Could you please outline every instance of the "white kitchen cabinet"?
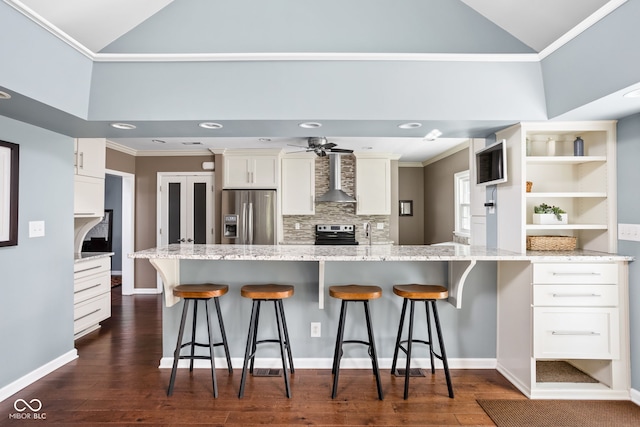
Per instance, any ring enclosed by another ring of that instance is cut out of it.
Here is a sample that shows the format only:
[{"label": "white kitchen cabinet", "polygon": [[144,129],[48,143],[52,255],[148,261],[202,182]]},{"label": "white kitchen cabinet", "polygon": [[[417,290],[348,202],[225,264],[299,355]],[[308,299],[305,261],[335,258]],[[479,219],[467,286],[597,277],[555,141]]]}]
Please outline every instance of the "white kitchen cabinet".
[{"label": "white kitchen cabinet", "polygon": [[76,175],[88,176],[98,178],[104,178],[105,172],[106,150],[106,140],[103,138],[80,138],[74,140],[75,170]]},{"label": "white kitchen cabinet", "polygon": [[[499,263],[498,304],[498,340],[497,359],[499,371],[530,398],[628,399],[630,390],[630,369],[628,299],[628,268],[626,262],[535,262],[511,262]],[[542,381],[537,378],[538,364],[550,361],[564,361],[595,379],[596,383]]]},{"label": "white kitchen cabinet", "polygon": [[356,170],[355,189],[357,203],[356,210],[356,215],[391,215],[391,161],[389,157],[377,157],[366,155],[356,155]]},{"label": "white kitchen cabinet", "polygon": [[[526,235],[559,235],[577,237],[577,248],[615,253],[617,248],[617,229],[615,155],[616,133],[615,121],[599,121],[595,122],[558,122],[522,123],[496,133],[497,139],[506,139],[508,148],[508,168],[509,182],[498,185],[498,247],[521,252],[526,251]],[[533,223],[533,207],[543,203],[559,207],[568,213],[568,224],[558,225],[542,225]],[[584,156],[574,156],[573,142],[579,135],[584,141]],[[531,192],[526,192],[527,182],[532,182]]]},{"label": "white kitchen cabinet", "polygon": [[282,195],[282,215],[315,215],[315,153],[289,154],[282,159],[282,183],[281,187]]},{"label": "white kitchen cabinet", "polygon": [[89,333],[99,328],[99,322],[109,318],[111,314],[111,288],[110,257],[102,257],[97,259],[79,260],[74,264],[74,336],[76,339]]},{"label": "white kitchen cabinet", "polygon": [[251,151],[240,151],[236,152],[224,152],[224,163],[223,184],[224,188],[248,188],[275,189],[279,187],[280,169],[279,165],[280,157],[271,150],[267,153]]},{"label": "white kitchen cabinet", "polygon": [[77,217],[102,217],[104,214],[104,184],[105,172],[106,140],[103,138],[82,138],[74,140],[75,158],[74,195],[74,215]]}]

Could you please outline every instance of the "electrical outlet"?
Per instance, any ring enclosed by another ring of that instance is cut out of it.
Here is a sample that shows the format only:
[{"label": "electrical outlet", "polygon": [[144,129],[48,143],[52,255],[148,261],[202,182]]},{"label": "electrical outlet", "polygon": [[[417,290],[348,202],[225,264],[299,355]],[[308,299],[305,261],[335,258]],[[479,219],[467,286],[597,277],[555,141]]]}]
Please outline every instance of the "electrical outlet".
[{"label": "electrical outlet", "polygon": [[379,230],[383,230],[384,228],[384,223],[377,223],[377,229]]},{"label": "electrical outlet", "polygon": [[30,221],[29,224],[29,238],[37,237],[41,237],[45,236],[45,222],[43,221]]},{"label": "electrical outlet", "polygon": [[295,230],[299,230],[300,228],[300,223],[295,223],[295,227],[294,225]]},{"label": "electrical outlet", "polygon": [[321,337],[321,323],[319,322],[311,322],[310,335],[312,337]]}]

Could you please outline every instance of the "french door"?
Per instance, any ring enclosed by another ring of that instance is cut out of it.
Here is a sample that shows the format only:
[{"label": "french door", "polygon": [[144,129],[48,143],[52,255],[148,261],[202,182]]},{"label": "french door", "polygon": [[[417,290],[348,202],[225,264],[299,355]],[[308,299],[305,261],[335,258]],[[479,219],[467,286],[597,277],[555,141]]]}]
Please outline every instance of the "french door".
[{"label": "french door", "polygon": [[183,174],[159,175],[159,223],[158,240],[160,245],[174,244],[178,243],[184,245],[213,243],[214,236],[213,223],[213,203],[214,199],[213,180],[213,175],[209,173],[203,174]]}]

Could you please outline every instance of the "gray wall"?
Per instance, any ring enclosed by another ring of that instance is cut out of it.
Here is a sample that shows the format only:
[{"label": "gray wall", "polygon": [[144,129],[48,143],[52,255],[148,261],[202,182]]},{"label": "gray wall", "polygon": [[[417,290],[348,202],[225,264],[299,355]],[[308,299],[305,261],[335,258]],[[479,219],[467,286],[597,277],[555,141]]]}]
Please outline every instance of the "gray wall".
[{"label": "gray wall", "polygon": [[[640,113],[620,120],[618,124],[617,135],[617,168],[618,206],[618,223],[640,224],[640,200],[637,187],[640,180],[640,170],[637,165],[640,160]],[[640,391],[640,249],[640,243],[620,240],[618,244],[618,253],[633,256],[637,260],[629,264],[629,301],[630,321],[632,388]]]},{"label": "gray wall", "polygon": [[[424,245],[424,169],[423,167],[398,167],[399,174],[398,187],[399,200],[413,200],[413,216],[402,216],[398,218],[399,230],[399,238],[398,243],[401,245]],[[396,209],[396,205],[392,208]]]},{"label": "gray wall", "polygon": [[[5,386],[72,350],[74,346],[73,335],[73,139],[17,122],[0,116],[0,139],[20,145],[19,227],[18,246],[0,247],[0,286],[2,290],[0,301],[0,341],[2,347],[0,369],[0,389]],[[45,237],[28,238],[28,222],[45,220]]]},{"label": "gray wall", "polygon": [[[318,262],[272,261],[181,261],[181,283],[206,283],[214,279],[218,283],[227,283],[230,287],[229,293],[220,299],[232,358],[243,358],[252,301],[240,296],[240,288],[243,284],[258,283],[287,283],[295,286],[294,296],[284,302],[294,358],[332,358],[341,301],[329,297],[328,286],[355,283],[380,285],[383,289],[383,297],[370,303],[379,358],[392,358],[402,299],[393,295],[392,284],[429,280],[433,283],[447,284],[446,262],[326,262],[325,310],[318,309]],[[458,310],[444,302],[438,303],[448,358],[496,358],[496,262],[479,262],[470,274],[465,287],[462,310]],[[163,307],[163,356],[172,358],[183,303],[179,303],[171,308]],[[367,337],[362,307],[350,306],[345,334],[357,339]],[[276,334],[272,304],[261,311],[264,321],[261,328],[267,338],[269,334]],[[310,322],[321,322],[322,338],[310,338]],[[257,357],[277,357],[277,346],[266,346]],[[366,357],[366,353],[356,348],[345,352],[345,357]],[[424,321],[424,306],[417,311],[416,320]],[[200,333],[206,334],[205,322],[200,322]]]}]

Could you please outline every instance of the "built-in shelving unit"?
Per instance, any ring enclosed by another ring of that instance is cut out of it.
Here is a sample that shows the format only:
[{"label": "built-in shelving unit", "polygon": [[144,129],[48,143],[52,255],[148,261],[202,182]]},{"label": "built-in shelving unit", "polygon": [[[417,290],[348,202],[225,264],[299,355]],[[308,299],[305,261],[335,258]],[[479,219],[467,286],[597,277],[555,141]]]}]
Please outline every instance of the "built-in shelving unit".
[{"label": "built-in shelving unit", "polygon": [[[594,122],[550,122],[522,123],[496,133],[497,139],[506,139],[508,148],[509,183],[499,186],[499,216],[517,219],[510,225],[498,226],[498,247],[522,252],[526,250],[526,235],[552,235],[573,236],[577,238],[577,247],[606,252],[615,252],[617,247],[615,193],[615,122],[609,121]],[[532,223],[534,207],[543,203],[559,207],[568,213],[569,222],[563,225],[541,225]],[[584,155],[574,155],[574,141],[579,137],[584,141]],[[526,191],[528,181],[531,185],[530,191]],[[507,195],[507,201],[500,195]]]}]

